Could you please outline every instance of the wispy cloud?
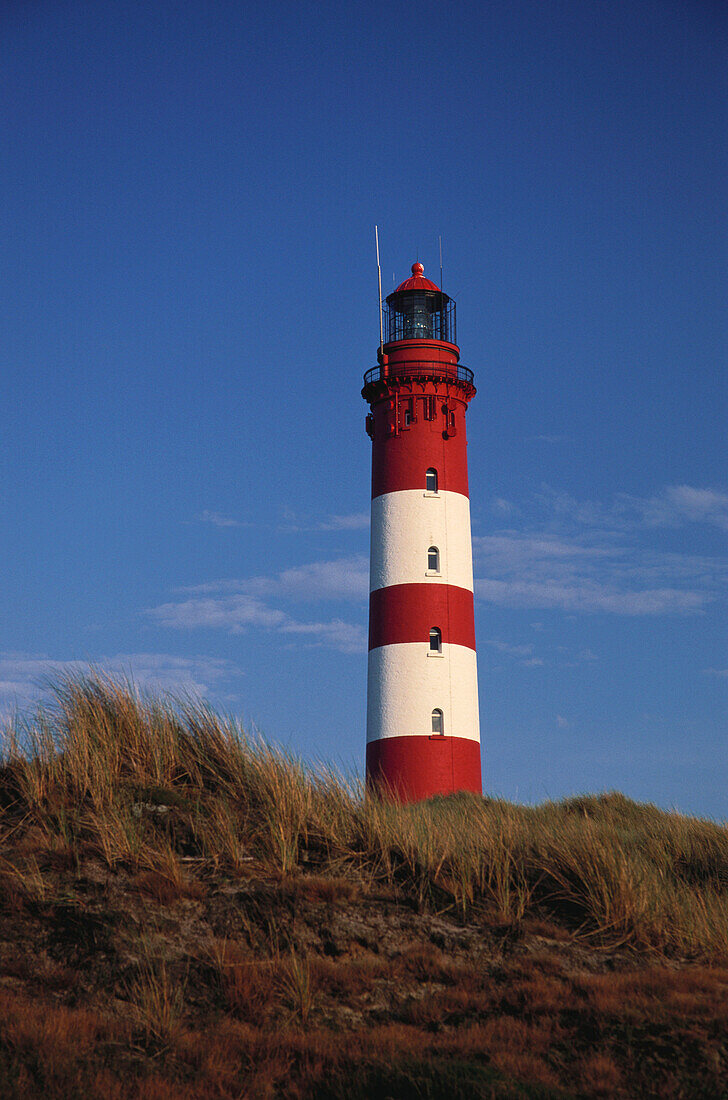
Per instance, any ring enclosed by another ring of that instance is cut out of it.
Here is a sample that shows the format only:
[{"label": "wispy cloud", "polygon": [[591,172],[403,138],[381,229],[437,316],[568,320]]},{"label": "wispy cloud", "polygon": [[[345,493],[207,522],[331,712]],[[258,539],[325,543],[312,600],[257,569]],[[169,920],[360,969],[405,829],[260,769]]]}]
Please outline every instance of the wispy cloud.
[{"label": "wispy cloud", "polygon": [[211,582],[186,590],[185,597],[147,610],[146,614],[160,626],[178,629],[222,629],[230,633],[241,633],[251,629],[262,629],[286,635],[308,636],[311,644],[322,645],[347,653],[366,652],[366,633],[362,623],[346,622],[340,618],[310,621],[295,617],[277,605],[282,601],[306,602],[335,601],[353,601],[362,604],[362,614],[368,591],[368,564],[363,554],[344,559],[312,563],[282,571],[274,576]]},{"label": "wispy cloud", "polygon": [[687,614],[702,610],[711,597],[707,593],[669,589],[654,589],[634,592],[622,591],[596,581],[572,582],[563,585],[553,581],[542,583],[523,581],[478,580],[475,587],[478,597],[494,604],[518,608],[541,609],[557,608],[574,612],[607,612],[624,615],[649,615],[671,613]]},{"label": "wispy cloud", "polygon": [[681,526],[687,523],[702,523],[728,530],[728,494],[708,488],[698,488],[685,485],[674,485],[666,488],[661,494],[645,500],[629,497],[622,498],[626,507],[634,507],[646,524],[657,526]]},{"label": "wispy cloud", "polygon": [[303,533],[349,531],[367,530],[370,523],[370,512],[360,512],[348,514],[333,514],[322,520],[313,520],[309,517],[303,519],[288,511],[284,517],[284,521],[279,527],[280,531],[286,533]]},{"label": "wispy cloud", "polygon": [[207,523],[220,528],[237,528],[249,525],[233,518],[213,511],[205,510],[195,516],[195,522]]},{"label": "wispy cloud", "polygon": [[352,530],[363,530],[368,528],[370,524],[370,514],[366,512],[343,515],[333,515],[326,521],[321,524],[319,528],[321,530],[333,531]]},{"label": "wispy cloud", "polygon": [[289,598],[299,600],[367,600],[369,588],[369,563],[366,555],[361,554],[344,558],[307,564],[285,570],[272,579],[258,577],[252,582],[258,591],[282,593]]},{"label": "wispy cloud", "polygon": [[[323,519],[300,518],[288,510],[277,528],[280,532],[289,533],[337,532],[346,531],[358,531],[368,529],[370,522],[369,512],[361,512],[346,514],[332,514]],[[194,516],[191,522],[211,525],[220,528],[248,528],[254,525],[225,514],[210,510],[204,510]]]},{"label": "wispy cloud", "polygon": [[503,516],[518,513],[519,510],[517,506],[512,502],[500,497],[495,497],[491,502],[491,507],[494,512]]},{"label": "wispy cloud", "polygon": [[[498,639],[491,638],[484,641],[482,645],[487,646],[525,668],[540,668],[546,665],[564,668],[574,668],[586,662],[597,660],[597,656],[589,650],[581,650],[574,655],[564,646],[548,646],[540,645],[541,653],[536,652],[536,647],[533,643],[521,644],[515,644]],[[543,638],[538,640],[543,643]]]},{"label": "wispy cloud", "polygon": [[42,697],[54,676],[87,671],[90,667],[129,678],[140,687],[202,696],[241,675],[241,669],[231,661],[204,656],[182,657],[165,653],[122,653],[111,656],[101,656],[92,661],[79,659],[53,659],[49,655],[0,651],[0,706],[6,713],[16,707],[23,707]]},{"label": "wispy cloud", "polygon": [[529,658],[533,653],[534,647],[532,644],[520,645],[516,645],[495,639],[486,639],[484,644],[495,649],[500,652],[512,657],[519,658]]},{"label": "wispy cloud", "polygon": [[216,598],[192,598],[180,601],[166,603],[148,610],[149,616],[161,626],[178,629],[223,628],[232,633],[239,633],[249,628],[277,629],[288,619],[283,611],[268,607],[258,599],[245,595]]},{"label": "wispy cloud", "polygon": [[344,653],[365,653],[367,648],[367,635],[362,625],[349,623],[339,619],[334,619],[329,621],[305,623],[290,620],[280,628],[282,633],[310,636],[316,645],[325,645]]},{"label": "wispy cloud", "polygon": [[261,597],[275,595],[298,601],[332,600],[365,601],[369,590],[369,564],[366,555],[358,554],[337,559],[315,562],[289,568],[271,576],[260,576],[244,579],[225,579],[208,582],[187,588],[183,591],[192,594],[220,594],[227,593]]},{"label": "wispy cloud", "polygon": [[669,486],[648,498],[619,492],[610,502],[581,501],[569,494],[544,487],[539,498],[556,516],[579,524],[596,525],[603,529],[620,531],[659,527],[681,527],[691,523],[702,524],[728,530],[728,493],[715,488],[695,487],[682,484]]},{"label": "wispy cloud", "polygon": [[531,668],[542,667],[545,663],[544,658],[540,656],[534,655],[534,645],[516,645],[495,639],[487,639],[484,644],[494,649],[498,652],[510,658],[522,667]]},{"label": "wispy cloud", "polygon": [[483,600],[504,606],[538,609],[556,608],[573,612],[606,612],[622,615],[690,614],[702,611],[728,592],[728,560],[660,549],[651,542],[649,531],[695,523],[721,527],[728,518],[728,496],[718,491],[673,486],[650,498],[643,499],[621,495],[606,504],[579,500],[567,494],[544,489],[536,501],[537,514],[519,530],[510,528],[492,535],[475,537],[476,593]]},{"label": "wispy cloud", "polygon": [[252,629],[261,629],[287,635],[307,635],[313,644],[326,646],[345,653],[366,652],[366,634],[362,624],[349,623],[337,618],[327,621],[299,621],[282,610],[269,606],[255,597],[244,595],[215,597],[194,598],[165,604],[147,610],[148,616],[160,626],[182,630],[201,629],[222,629],[231,634],[240,634]]},{"label": "wispy cloud", "polygon": [[723,679],[728,679],[728,668],[724,669],[708,668],[703,670],[704,674],[712,676]]}]

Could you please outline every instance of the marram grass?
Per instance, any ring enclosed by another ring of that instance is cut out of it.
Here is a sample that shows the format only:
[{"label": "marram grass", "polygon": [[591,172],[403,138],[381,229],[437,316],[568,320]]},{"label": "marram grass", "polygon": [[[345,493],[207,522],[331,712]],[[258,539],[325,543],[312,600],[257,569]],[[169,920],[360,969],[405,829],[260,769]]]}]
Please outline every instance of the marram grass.
[{"label": "marram grass", "polygon": [[[360,783],[323,767],[308,768],[288,753],[247,735],[234,719],[220,716],[200,701],[142,694],[127,682],[93,673],[56,681],[52,705],[6,728],[0,780],[0,837],[41,834],[72,860],[92,852],[109,867],[125,866],[136,873],[146,870],[178,897],[195,890],[194,877],[208,867],[236,876],[255,865],[290,878],[308,873],[394,887],[418,906],[503,926],[545,916],[593,945],[620,946],[681,958],[728,959],[728,830],[725,826],[636,803],[617,793],[580,797],[529,807],[463,794],[408,806],[365,793]],[[25,864],[0,860],[0,877],[37,893],[43,889],[43,877],[29,850]],[[305,1000],[305,976],[290,969],[291,994]]]}]

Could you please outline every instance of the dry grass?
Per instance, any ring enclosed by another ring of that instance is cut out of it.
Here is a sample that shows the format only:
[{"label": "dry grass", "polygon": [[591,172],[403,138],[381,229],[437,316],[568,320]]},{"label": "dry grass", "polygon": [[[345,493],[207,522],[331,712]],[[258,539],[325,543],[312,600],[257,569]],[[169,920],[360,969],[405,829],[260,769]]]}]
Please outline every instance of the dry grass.
[{"label": "dry grass", "polygon": [[[684,956],[728,957],[728,830],[723,826],[636,804],[617,794],[581,798],[529,808],[463,794],[409,807],[372,795],[324,770],[309,770],[291,756],[246,736],[233,719],[221,719],[203,704],[146,698],[127,684],[97,675],[67,678],[55,686],[55,704],[9,738],[1,781],[6,818],[26,832],[33,826],[70,854],[90,845],[110,868],[122,865],[139,873],[139,883],[161,900],[198,894],[178,860],[195,858],[239,876],[255,863],[290,877],[305,865],[328,878],[346,876],[368,884],[385,883],[411,896],[418,907],[467,915],[481,911],[494,923],[518,925],[527,915],[550,915],[591,941]],[[14,880],[20,891],[42,896],[44,879],[30,855],[23,864],[0,865],[0,877]]]},{"label": "dry grass", "polygon": [[[360,1097],[388,1094],[406,1097],[693,1095],[687,1083],[700,1071],[702,1096],[727,1074],[728,832],[724,826],[634,803],[615,793],[526,807],[464,794],[404,807],[324,768],[314,769],[244,733],[237,723],[196,702],[143,696],[130,685],[94,674],[57,683],[53,706],[7,731],[0,781],[0,1090],[3,1096],[261,1097]],[[588,973],[578,960],[602,971],[618,951],[620,973]],[[164,1070],[135,1063],[164,1054]],[[458,927],[471,938],[456,949]]]},{"label": "dry grass", "polygon": [[126,992],[133,1009],[134,1022],[141,1028],[145,1041],[158,1043],[162,1048],[169,1048],[182,1033],[182,1022],[185,1006],[185,981],[176,979],[170,974],[165,961],[146,958],[140,967],[137,977],[129,983]]}]

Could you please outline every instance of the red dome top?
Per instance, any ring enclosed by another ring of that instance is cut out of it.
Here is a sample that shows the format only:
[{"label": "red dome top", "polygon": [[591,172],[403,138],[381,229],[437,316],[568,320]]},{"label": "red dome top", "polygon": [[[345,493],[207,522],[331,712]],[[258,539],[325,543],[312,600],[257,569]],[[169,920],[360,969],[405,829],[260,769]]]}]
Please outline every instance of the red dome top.
[{"label": "red dome top", "polygon": [[422,290],[429,291],[440,292],[440,288],[430,280],[424,277],[424,265],[418,262],[411,265],[412,276],[399,285],[394,293],[398,293],[402,291]]}]

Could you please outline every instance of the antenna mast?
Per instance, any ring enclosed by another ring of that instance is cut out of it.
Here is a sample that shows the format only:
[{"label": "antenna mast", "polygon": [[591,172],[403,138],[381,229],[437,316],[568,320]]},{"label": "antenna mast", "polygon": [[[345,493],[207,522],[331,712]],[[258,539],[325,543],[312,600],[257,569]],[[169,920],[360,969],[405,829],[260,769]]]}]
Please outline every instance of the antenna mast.
[{"label": "antenna mast", "polygon": [[380,362],[383,352],[383,317],[382,296],[381,273],[378,234],[378,226],[375,225],[375,233],[376,251],[378,275],[378,288],[379,310],[380,338]]},{"label": "antenna mast", "polygon": [[442,249],[442,237],[440,234],[439,239],[439,246],[440,268],[440,286],[441,292],[443,285],[443,272]]}]

